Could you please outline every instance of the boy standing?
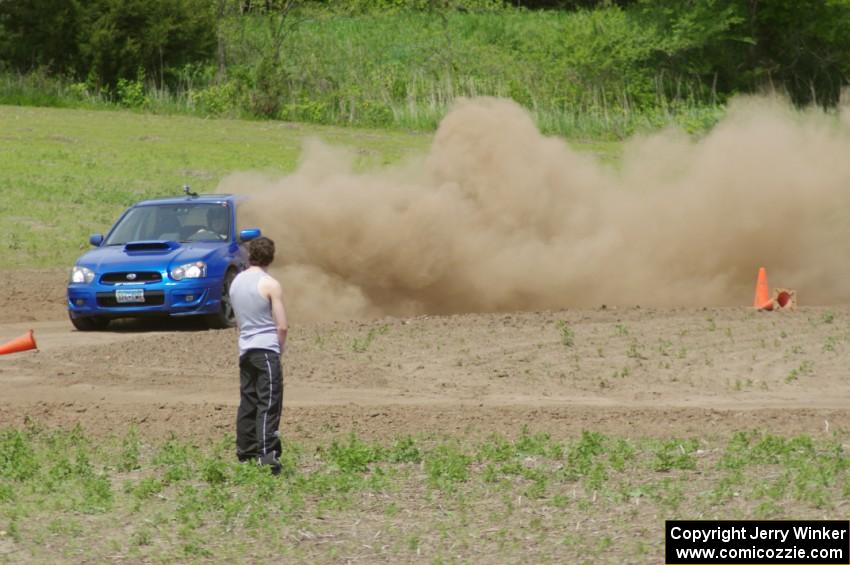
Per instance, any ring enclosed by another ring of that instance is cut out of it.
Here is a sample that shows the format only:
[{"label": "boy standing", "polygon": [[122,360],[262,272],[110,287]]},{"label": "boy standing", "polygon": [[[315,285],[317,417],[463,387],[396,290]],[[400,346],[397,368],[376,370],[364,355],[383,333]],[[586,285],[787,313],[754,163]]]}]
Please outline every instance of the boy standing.
[{"label": "boy standing", "polygon": [[279,459],[281,449],[279,429],[283,397],[281,357],[284,350],[288,328],[281,284],[267,273],[267,269],[274,259],[275,247],[273,241],[265,237],[259,237],[249,243],[249,268],[237,275],[230,286],[229,294],[236,317],[239,331],[240,403],[237,414],[237,456],[240,461],[254,460],[269,467],[276,476],[281,470]]}]

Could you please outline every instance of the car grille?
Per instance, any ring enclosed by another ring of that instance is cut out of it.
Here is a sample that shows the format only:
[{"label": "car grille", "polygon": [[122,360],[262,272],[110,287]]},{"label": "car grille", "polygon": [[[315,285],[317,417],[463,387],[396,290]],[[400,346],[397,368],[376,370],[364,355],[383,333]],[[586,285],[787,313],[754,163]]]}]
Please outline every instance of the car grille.
[{"label": "car grille", "polygon": [[[101,278],[101,283],[106,284],[120,284],[143,283],[159,282],[162,280],[162,276],[160,272],[141,272],[131,271],[129,272],[123,272],[105,273]],[[136,278],[130,279],[127,277],[130,274],[134,274]]]},{"label": "car grille", "polygon": [[131,307],[140,307],[164,305],[164,292],[160,291],[146,291],[144,294],[145,301],[134,303],[118,303],[113,292],[105,292],[97,293],[97,305],[103,307],[120,307],[124,308]]}]

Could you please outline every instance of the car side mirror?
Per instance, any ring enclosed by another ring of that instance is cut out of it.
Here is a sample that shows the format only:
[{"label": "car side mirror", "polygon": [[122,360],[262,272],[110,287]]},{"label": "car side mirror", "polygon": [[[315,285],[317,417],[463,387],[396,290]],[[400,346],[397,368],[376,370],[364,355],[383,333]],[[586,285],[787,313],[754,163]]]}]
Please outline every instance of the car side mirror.
[{"label": "car side mirror", "polygon": [[99,247],[103,241],[104,239],[103,235],[101,234],[92,234],[89,239],[89,241],[92,246]]},{"label": "car side mirror", "polygon": [[258,238],[261,234],[261,230],[258,228],[252,228],[248,229],[244,229],[239,232],[239,237],[240,241],[245,242]]}]

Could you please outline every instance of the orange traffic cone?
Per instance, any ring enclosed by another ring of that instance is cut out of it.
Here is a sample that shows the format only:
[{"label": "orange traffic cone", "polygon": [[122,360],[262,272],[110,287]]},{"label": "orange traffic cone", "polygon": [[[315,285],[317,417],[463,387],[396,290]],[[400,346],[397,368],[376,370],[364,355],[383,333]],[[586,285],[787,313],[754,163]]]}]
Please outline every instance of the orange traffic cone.
[{"label": "orange traffic cone", "polygon": [[37,348],[37,346],[33,334],[33,330],[29,330],[27,333],[0,346],[0,355],[24,351]]},{"label": "orange traffic cone", "polygon": [[769,290],[765,268],[761,267],[759,270],[753,306],[758,309],[763,310],[772,310],[774,305],[769,296]]}]

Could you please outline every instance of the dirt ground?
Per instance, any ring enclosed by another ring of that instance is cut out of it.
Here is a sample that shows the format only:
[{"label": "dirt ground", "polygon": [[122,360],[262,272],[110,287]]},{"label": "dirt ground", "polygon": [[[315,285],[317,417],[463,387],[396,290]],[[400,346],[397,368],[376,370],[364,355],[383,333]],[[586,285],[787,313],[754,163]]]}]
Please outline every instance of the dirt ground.
[{"label": "dirt ground", "polygon": [[[320,441],[353,431],[364,437],[379,438],[408,434],[486,435],[495,432],[514,437],[523,427],[569,438],[586,429],[625,436],[723,436],[740,429],[763,428],[775,433],[819,435],[850,426],[847,368],[850,357],[850,307],[802,307],[794,312],[759,313],[747,308],[650,309],[638,307],[595,309],[313,323],[294,323],[285,360],[285,402],[282,432],[301,442]],[[234,330],[208,331],[190,322],[114,323],[106,332],[84,333],[72,329],[64,310],[64,270],[0,271],[0,343],[33,329],[39,349],[0,357],[0,427],[19,426],[28,420],[46,427],[67,427],[79,423],[89,434],[124,434],[130,425],[149,436],[220,437],[232,429],[239,394]]]}]

